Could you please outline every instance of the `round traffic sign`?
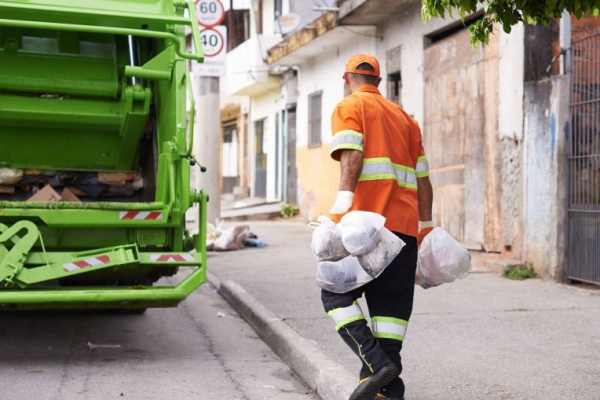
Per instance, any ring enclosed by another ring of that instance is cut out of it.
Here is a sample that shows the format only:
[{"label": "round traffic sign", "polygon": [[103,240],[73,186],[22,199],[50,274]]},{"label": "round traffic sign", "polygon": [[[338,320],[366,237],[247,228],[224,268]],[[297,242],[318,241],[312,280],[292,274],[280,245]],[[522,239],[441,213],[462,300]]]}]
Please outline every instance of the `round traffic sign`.
[{"label": "round traffic sign", "polygon": [[220,0],[196,0],[196,11],[198,19],[199,24],[205,27],[209,28],[220,24],[224,20],[225,16],[225,10],[223,5]]},{"label": "round traffic sign", "polygon": [[223,50],[225,42],[223,35],[218,31],[211,28],[206,28],[201,33],[201,39],[204,51],[204,55],[207,57],[213,57],[219,54]]}]

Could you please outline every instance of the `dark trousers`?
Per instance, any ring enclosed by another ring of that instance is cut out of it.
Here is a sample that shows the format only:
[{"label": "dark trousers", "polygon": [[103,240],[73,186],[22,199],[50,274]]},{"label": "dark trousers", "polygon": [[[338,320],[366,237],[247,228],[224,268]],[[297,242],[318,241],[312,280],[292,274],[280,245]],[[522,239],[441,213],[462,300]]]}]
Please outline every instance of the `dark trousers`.
[{"label": "dark trousers", "polygon": [[[326,312],[350,306],[364,293],[370,317],[388,317],[397,318],[408,322],[412,312],[415,283],[415,278],[417,255],[417,247],[416,238],[395,232],[406,244],[400,253],[378,278],[361,287],[346,293],[340,294],[322,290],[321,298]],[[344,325],[337,331],[346,343],[359,357],[362,363],[360,378],[365,378],[388,363],[393,362],[401,373],[402,369],[400,352],[402,347],[402,340],[383,338],[375,338],[365,319],[361,319]],[[382,390],[387,396],[404,397],[404,383],[399,376]]]}]

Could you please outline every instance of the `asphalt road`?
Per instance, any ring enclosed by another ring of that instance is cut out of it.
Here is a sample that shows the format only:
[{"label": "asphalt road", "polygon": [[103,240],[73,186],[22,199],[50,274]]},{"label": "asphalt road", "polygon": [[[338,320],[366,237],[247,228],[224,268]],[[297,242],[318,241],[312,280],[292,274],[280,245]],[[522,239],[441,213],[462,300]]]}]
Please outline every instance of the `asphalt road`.
[{"label": "asphalt road", "polygon": [[220,399],[265,400],[270,399],[311,400],[318,398],[271,351],[256,334],[229,306],[210,285],[205,284],[176,309],[150,309],[143,315],[133,316],[83,312],[25,312],[0,314],[0,400],[95,400],[118,399],[140,400],[193,399],[197,400]]}]

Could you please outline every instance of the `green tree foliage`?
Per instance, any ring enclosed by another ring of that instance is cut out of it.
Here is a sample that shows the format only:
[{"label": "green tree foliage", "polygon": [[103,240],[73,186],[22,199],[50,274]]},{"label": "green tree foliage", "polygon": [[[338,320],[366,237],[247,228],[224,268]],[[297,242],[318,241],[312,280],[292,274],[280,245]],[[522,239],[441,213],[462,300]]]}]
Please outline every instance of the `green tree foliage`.
[{"label": "green tree foliage", "polygon": [[469,26],[471,37],[471,43],[475,46],[482,42],[488,44],[489,35],[493,33],[494,24],[499,23],[506,33],[510,33],[512,27],[520,22],[524,22],[535,25],[540,24],[547,26],[550,19],[559,19],[562,15],[563,11],[567,11],[579,18],[585,15],[600,16],[600,0],[491,0],[487,1],[473,0],[422,0],[422,18],[426,20],[436,17],[445,18],[447,14],[451,18],[455,11],[462,20],[466,16],[475,12],[482,7],[485,11],[485,16]]}]

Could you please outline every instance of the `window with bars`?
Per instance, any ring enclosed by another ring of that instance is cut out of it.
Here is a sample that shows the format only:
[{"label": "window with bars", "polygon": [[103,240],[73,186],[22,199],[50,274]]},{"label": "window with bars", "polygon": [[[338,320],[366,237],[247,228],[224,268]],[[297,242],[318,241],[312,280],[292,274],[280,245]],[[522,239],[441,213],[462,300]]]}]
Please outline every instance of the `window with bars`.
[{"label": "window with bars", "polygon": [[401,106],[401,87],[402,89],[401,72],[395,72],[397,73],[388,74],[387,79],[387,98],[391,101]]},{"label": "window with bars", "polygon": [[386,68],[388,72],[387,79],[387,99],[401,106],[401,90],[402,86],[401,73],[401,46],[399,46],[386,51]]},{"label": "window with bars", "polygon": [[317,147],[321,146],[322,142],[321,138],[322,106],[322,92],[321,91],[309,94],[308,105],[309,109],[308,118],[309,131],[308,140],[308,147]]}]

